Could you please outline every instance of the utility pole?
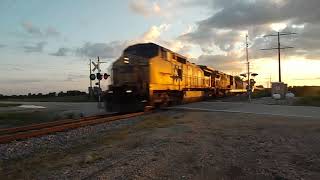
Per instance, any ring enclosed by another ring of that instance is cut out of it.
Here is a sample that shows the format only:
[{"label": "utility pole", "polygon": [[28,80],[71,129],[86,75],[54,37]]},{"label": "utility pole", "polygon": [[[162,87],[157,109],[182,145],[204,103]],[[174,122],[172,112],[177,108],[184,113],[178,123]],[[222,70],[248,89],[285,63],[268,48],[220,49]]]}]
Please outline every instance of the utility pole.
[{"label": "utility pole", "polygon": [[247,69],[247,73],[248,81],[247,79],[248,87],[248,91],[247,89],[248,93],[248,99],[250,103],[251,101],[251,90],[250,75],[250,65],[248,51],[248,35],[246,35],[246,53]]},{"label": "utility pole", "polygon": [[[94,79],[98,78],[98,83],[96,83],[94,84],[98,86],[98,108],[101,108],[101,91],[102,93],[101,88],[101,80],[100,78],[102,77],[101,72],[100,64],[105,63],[107,62],[102,62],[101,63],[100,58],[98,55],[97,59],[97,63],[96,63],[90,59],[90,73],[93,72],[97,71],[98,72],[95,77],[94,75],[93,78]],[[91,71],[91,64],[93,64],[94,67]],[[91,76],[90,77],[91,79]],[[91,85],[92,87],[92,84]]]},{"label": "utility pole", "polygon": [[266,35],[263,37],[277,36],[278,40],[278,47],[274,48],[260,49],[263,50],[273,50],[277,49],[278,51],[278,64],[279,78],[279,82],[282,82],[281,77],[281,50],[284,49],[294,48],[289,46],[283,47],[281,47],[280,40],[280,36],[291,35],[296,34],[298,33],[286,32],[277,32],[277,34],[274,34]]}]

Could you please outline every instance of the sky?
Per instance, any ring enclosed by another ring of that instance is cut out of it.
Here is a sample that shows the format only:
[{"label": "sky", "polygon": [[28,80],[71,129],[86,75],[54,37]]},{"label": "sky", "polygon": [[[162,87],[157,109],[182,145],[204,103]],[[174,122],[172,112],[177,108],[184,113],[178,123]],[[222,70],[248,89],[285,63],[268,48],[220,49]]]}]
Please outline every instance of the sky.
[{"label": "sky", "polygon": [[[278,80],[278,68],[277,51],[261,51],[262,48],[277,47],[276,37],[263,37],[268,34],[274,34],[278,31],[298,33],[294,35],[281,37],[281,43],[285,46],[291,46],[295,48],[283,50],[281,55],[282,69],[282,80],[290,85],[320,85],[320,40],[319,36],[320,28],[320,1],[316,0],[222,0],[80,0],[57,0],[53,1],[45,0],[0,0],[0,94],[10,95],[15,94],[42,93],[76,90],[86,91],[89,84],[89,59],[96,60],[98,55],[105,62],[102,66],[102,72],[110,72],[110,66],[121,54],[124,48],[135,43],[153,42],[163,46],[188,57],[189,61],[210,66],[236,76],[246,71],[245,40],[246,33],[249,38],[249,51],[250,67],[252,71],[259,74],[256,78],[257,84],[268,86],[269,79],[273,82]],[[102,87],[106,89],[109,82],[103,81]]]}]

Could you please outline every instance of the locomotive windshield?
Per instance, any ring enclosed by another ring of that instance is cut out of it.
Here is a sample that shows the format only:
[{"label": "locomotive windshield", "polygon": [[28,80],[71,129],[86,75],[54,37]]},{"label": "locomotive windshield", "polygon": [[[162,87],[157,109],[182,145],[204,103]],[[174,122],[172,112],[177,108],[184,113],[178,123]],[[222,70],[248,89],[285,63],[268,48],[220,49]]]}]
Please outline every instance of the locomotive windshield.
[{"label": "locomotive windshield", "polygon": [[128,47],[129,48],[125,49],[124,54],[129,54],[143,57],[147,58],[151,58],[157,56],[158,52],[158,46],[156,46],[152,44],[137,44],[139,45],[135,45]]}]

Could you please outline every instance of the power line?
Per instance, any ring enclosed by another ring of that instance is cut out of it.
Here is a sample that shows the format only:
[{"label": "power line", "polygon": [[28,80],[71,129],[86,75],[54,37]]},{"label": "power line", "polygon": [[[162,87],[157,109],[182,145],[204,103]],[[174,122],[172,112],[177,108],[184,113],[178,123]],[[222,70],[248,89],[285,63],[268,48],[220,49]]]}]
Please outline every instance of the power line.
[{"label": "power line", "polygon": [[280,41],[280,37],[282,36],[289,35],[293,35],[298,33],[286,32],[277,32],[277,34],[273,34],[263,36],[265,37],[270,37],[277,36],[278,38],[278,47],[275,47],[263,49],[260,50],[273,50],[277,49],[278,51],[278,56],[279,72],[279,82],[281,82],[281,50],[286,49],[293,48],[295,47],[287,46],[281,47]]}]

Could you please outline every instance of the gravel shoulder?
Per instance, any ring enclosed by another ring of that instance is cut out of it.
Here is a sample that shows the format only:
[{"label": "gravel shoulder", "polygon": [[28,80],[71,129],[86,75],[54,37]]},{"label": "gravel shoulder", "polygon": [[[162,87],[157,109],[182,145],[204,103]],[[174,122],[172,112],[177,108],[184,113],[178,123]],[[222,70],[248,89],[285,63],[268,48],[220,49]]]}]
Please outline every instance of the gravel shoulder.
[{"label": "gravel shoulder", "polygon": [[181,111],[160,112],[130,119],[130,121],[121,121],[93,126],[20,142],[15,142],[5,145],[0,145],[0,179],[149,179],[320,179],[320,121],[314,119],[293,117],[273,116],[237,113]]}]

